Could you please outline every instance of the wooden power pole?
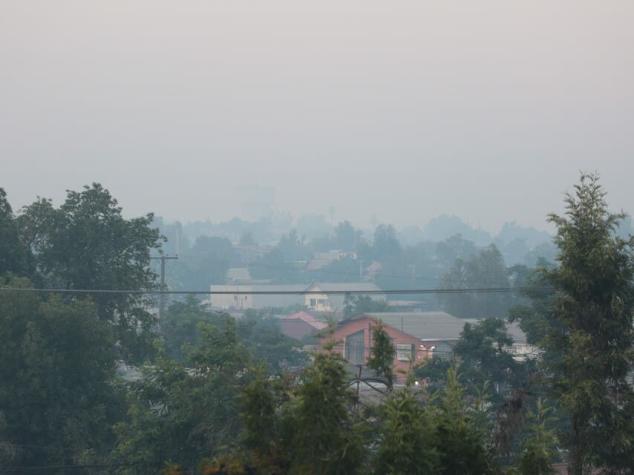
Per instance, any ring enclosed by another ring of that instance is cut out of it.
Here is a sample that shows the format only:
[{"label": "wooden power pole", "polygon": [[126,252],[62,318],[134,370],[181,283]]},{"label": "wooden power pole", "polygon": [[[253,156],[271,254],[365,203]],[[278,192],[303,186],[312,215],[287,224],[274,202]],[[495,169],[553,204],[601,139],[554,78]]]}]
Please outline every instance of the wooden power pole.
[{"label": "wooden power pole", "polygon": [[179,256],[160,255],[162,256],[151,257],[151,259],[161,260],[160,275],[160,290],[162,293],[160,294],[159,313],[159,318],[163,317],[165,310],[165,303],[166,301],[164,293],[167,289],[165,281],[165,264],[167,260],[177,260]]}]

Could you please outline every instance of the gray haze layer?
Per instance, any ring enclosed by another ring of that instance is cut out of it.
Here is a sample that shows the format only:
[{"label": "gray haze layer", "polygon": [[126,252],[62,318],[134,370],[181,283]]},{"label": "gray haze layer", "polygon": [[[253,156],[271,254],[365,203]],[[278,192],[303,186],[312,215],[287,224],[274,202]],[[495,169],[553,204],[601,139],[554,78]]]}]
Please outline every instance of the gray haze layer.
[{"label": "gray haze layer", "polygon": [[296,213],[328,213],[333,206],[335,219],[421,224],[441,213],[457,214],[476,224],[493,230],[508,219],[543,228],[545,213],[561,210],[562,194],[577,180],[579,170],[599,170],[613,206],[634,212],[632,181],[634,141],[634,2],[627,0],[588,1],[504,0],[489,1],[215,0],[160,1],[156,0],[54,1],[1,0],[0,7],[0,181],[15,207],[30,203],[38,194],[60,200],[64,190],[97,180],[109,188],[130,214],[154,211],[169,218],[221,220],[243,212],[250,203],[274,198],[277,208]]}]

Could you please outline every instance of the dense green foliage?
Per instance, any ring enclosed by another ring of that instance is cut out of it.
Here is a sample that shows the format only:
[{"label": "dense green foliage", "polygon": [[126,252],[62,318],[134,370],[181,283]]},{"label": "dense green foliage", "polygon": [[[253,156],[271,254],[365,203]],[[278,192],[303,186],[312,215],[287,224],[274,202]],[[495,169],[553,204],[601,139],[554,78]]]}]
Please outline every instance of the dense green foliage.
[{"label": "dense green foliage", "polygon": [[376,474],[405,475],[414,474],[418,475],[439,473],[439,455],[435,431],[435,423],[432,411],[426,410],[410,390],[406,389],[395,392],[384,405],[382,419],[383,419],[374,470]]},{"label": "dense green foliage", "polygon": [[609,214],[603,191],[595,175],[583,175],[573,194],[567,196],[565,216],[550,215],[558,230],[556,240],[560,253],[557,267],[543,270],[542,279],[553,288],[553,292],[532,294],[534,305],[514,315],[531,334],[533,340],[545,350],[543,364],[550,393],[561,402],[565,412],[561,414],[569,425],[561,440],[569,449],[573,474],[581,474],[591,466],[630,468],[634,466],[633,425],[631,415],[633,396],[631,384],[626,381],[634,360],[634,339],[632,321],[634,305],[632,238],[625,240],[616,235],[619,221],[624,216]]},{"label": "dense green foliage", "polygon": [[376,312],[384,312],[389,309],[386,301],[374,299],[366,295],[353,295],[347,294],[344,300],[343,317],[347,319],[367,313]]},{"label": "dense green foliage", "polygon": [[485,438],[484,434],[478,426],[474,423],[475,419],[463,401],[463,390],[459,383],[454,369],[449,369],[447,383],[440,400],[437,424],[437,432],[439,452],[439,473],[449,475],[460,473],[478,475],[493,473],[492,464],[484,444]]},{"label": "dense green foliage", "polygon": [[352,401],[352,395],[348,389],[344,362],[338,355],[321,353],[315,356],[315,362],[305,370],[288,415],[290,419],[287,423],[290,427],[290,436],[287,441],[292,465],[291,473],[308,473],[353,474],[359,471],[363,457],[363,449],[358,432],[354,430],[353,421],[349,408]]},{"label": "dense green foliage", "polygon": [[[51,464],[64,465],[100,462],[115,438],[111,426],[120,416],[123,408],[119,390],[113,383],[115,371],[114,338],[110,328],[99,319],[94,304],[86,300],[65,301],[56,296],[39,297],[35,294],[13,291],[0,294],[0,413],[0,439],[2,445],[11,449],[0,461],[0,466],[34,466]],[[29,289],[30,285],[25,279],[0,281],[1,286]]]},{"label": "dense green foliage", "polygon": [[368,368],[374,370],[376,374],[386,380],[388,388],[392,389],[394,377],[393,368],[393,362],[396,352],[394,345],[390,337],[385,330],[381,322],[380,322],[372,328],[372,345],[369,358],[367,364]]},{"label": "dense green foliage", "polygon": [[5,273],[12,273],[16,275],[31,275],[32,272],[30,256],[27,248],[24,243],[20,240],[18,224],[6,195],[5,189],[0,188],[0,274]]},{"label": "dense green foliage", "polygon": [[[510,286],[505,263],[498,249],[493,245],[465,260],[458,258],[446,274],[442,277],[441,286],[448,289],[463,288],[471,289],[484,288],[506,288]],[[500,295],[484,293],[467,293],[459,295],[449,294],[443,297],[444,305],[448,312],[457,316],[468,318],[477,318],[504,317],[509,309],[511,301],[507,295]]]},{"label": "dense green foliage", "polygon": [[[194,297],[172,303],[159,323],[150,314],[152,302],[136,294],[30,292],[31,283],[67,289],[152,289],[158,286],[148,258],[161,245],[151,215],[127,220],[111,194],[98,184],[68,194],[61,207],[40,199],[16,215],[0,189],[0,375],[0,471],[61,474],[117,473],[292,474],[482,474],[495,473],[548,474],[554,460],[569,460],[576,475],[597,467],[623,474],[634,465],[631,374],[633,361],[634,263],[633,242],[618,224],[622,216],[610,214],[596,177],[585,176],[567,201],[566,215],[550,217],[557,227],[558,261],[537,271],[518,265],[508,269],[496,247],[479,248],[458,235],[434,244],[403,245],[392,227],[379,225],[371,242],[346,221],[320,243],[327,250],[335,246],[349,253],[340,263],[355,271],[372,262],[378,283],[415,287],[429,279],[457,287],[532,287],[519,299],[477,294],[443,303],[461,316],[504,317],[511,304],[523,304],[510,312],[540,351],[523,360],[512,355],[504,320],[495,317],[466,323],[451,358],[433,358],[416,368],[410,386],[392,385],[394,345],[381,325],[374,328],[368,366],[387,380],[393,391],[373,398],[350,391],[350,378],[341,355],[325,347],[311,355],[283,334],[272,311],[247,311],[238,318],[209,310]],[[205,286],[219,280],[228,266],[241,263],[236,249],[254,246],[252,237],[237,244],[216,237],[194,241],[195,258],[182,260],[183,282]],[[253,259],[251,268],[279,265],[279,281],[296,281],[309,278],[302,266],[319,244],[291,232],[267,253]],[[348,315],[386,309],[386,304],[358,296],[347,301]],[[302,223],[305,230],[321,229],[318,221]],[[218,268],[218,274],[208,274],[210,265]]]},{"label": "dense green foliage", "polygon": [[180,365],[169,359],[159,359],[156,364],[146,367],[142,379],[131,387],[129,408],[127,420],[117,425],[118,441],[114,454],[115,460],[124,460],[128,463],[141,463],[147,467],[156,467],[167,461],[173,462],[190,469],[195,468],[205,455],[214,456],[232,448],[237,442],[235,435],[240,432],[239,409],[239,400],[242,388],[247,384],[250,355],[238,339],[233,319],[226,317],[215,324],[201,324],[200,344],[189,351],[184,365]]},{"label": "dense green foliage", "polygon": [[[56,208],[50,200],[40,199],[27,207],[17,219],[22,243],[31,251],[38,279],[47,287],[69,289],[143,290],[155,287],[155,275],[149,268],[150,252],[160,246],[158,231],[150,226],[152,219],[152,214],[137,218],[124,219],[122,209],[108,191],[97,183],[78,192],[68,191],[64,203]],[[141,357],[150,350],[150,331],[155,322],[146,308],[149,302],[140,295],[127,293],[96,293],[91,296],[96,306],[100,319],[111,322],[122,351],[128,356]]]},{"label": "dense green foliage", "polygon": [[535,413],[531,415],[533,420],[530,426],[528,436],[524,441],[521,448],[519,467],[519,472],[523,475],[549,475],[553,473],[552,462],[556,455],[557,438],[553,431],[548,426],[549,420],[548,413],[550,412],[544,405],[542,400],[538,400]]}]

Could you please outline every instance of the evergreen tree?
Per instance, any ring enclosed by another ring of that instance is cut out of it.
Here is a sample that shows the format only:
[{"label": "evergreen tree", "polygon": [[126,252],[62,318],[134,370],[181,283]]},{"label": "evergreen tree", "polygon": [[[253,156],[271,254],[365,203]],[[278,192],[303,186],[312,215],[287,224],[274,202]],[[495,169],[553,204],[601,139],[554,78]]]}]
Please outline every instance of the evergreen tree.
[{"label": "evergreen tree", "polygon": [[491,462],[485,446],[485,439],[484,435],[475,424],[474,420],[463,400],[463,390],[459,383],[456,371],[452,368],[448,372],[447,385],[442,395],[437,415],[437,433],[436,440],[439,456],[439,474],[448,475],[462,474],[467,475],[482,475],[492,473]]},{"label": "evergreen tree", "polygon": [[0,276],[7,273],[11,273],[19,276],[28,277],[31,273],[31,256],[28,249],[19,238],[17,222],[10,204],[4,189],[0,188]]},{"label": "evergreen tree", "polygon": [[382,408],[383,414],[383,420],[378,451],[374,466],[374,472],[378,474],[393,475],[410,475],[437,474],[439,469],[433,422],[429,412],[424,410],[420,403],[409,389],[395,392]]},{"label": "evergreen tree", "polygon": [[553,460],[556,454],[556,447],[557,439],[553,431],[547,427],[549,410],[544,405],[541,399],[537,401],[537,407],[535,412],[532,416],[534,420],[530,428],[529,436],[524,440],[522,445],[519,463],[519,470],[522,475],[549,475],[554,473],[552,465]]},{"label": "evergreen tree", "polygon": [[[215,322],[200,324],[200,342],[197,346],[189,348],[183,365],[165,357],[159,358],[156,364],[146,367],[143,378],[131,388],[128,420],[117,425],[118,440],[112,459],[148,468],[148,473],[156,473],[156,467],[169,462],[176,464],[185,470],[193,471],[204,458],[229,453],[239,445],[238,436],[241,432],[240,407],[240,396],[249,378],[250,359],[247,349],[240,343],[236,334],[234,321],[229,315]],[[125,473],[137,473],[133,470]]]},{"label": "evergreen tree", "polygon": [[360,470],[363,456],[362,443],[349,410],[352,402],[352,395],[348,388],[343,358],[331,353],[320,353],[315,356],[314,364],[304,371],[293,406],[288,412],[286,423],[286,443],[291,455],[291,474],[354,474]]},{"label": "evergreen tree", "polygon": [[543,360],[553,396],[560,401],[568,416],[569,428],[563,439],[570,452],[570,463],[573,475],[581,475],[591,465],[614,469],[634,467],[634,449],[631,439],[634,429],[630,411],[633,399],[632,388],[626,379],[634,361],[632,317],[634,312],[633,261],[633,238],[625,240],[615,234],[624,214],[612,214],[608,211],[604,192],[596,175],[583,174],[574,192],[566,196],[566,212],[564,216],[551,215],[549,220],[557,226],[556,243],[560,251],[557,266],[543,272],[543,280],[554,289],[550,295],[534,294],[534,310],[517,313],[523,324],[533,332],[532,336],[545,351]]},{"label": "evergreen tree", "polygon": [[[115,357],[112,333],[107,324],[99,320],[95,307],[90,301],[84,299],[65,302],[57,296],[41,297],[34,293],[6,291],[0,291],[0,431],[0,446],[11,449],[12,455],[4,466],[21,467],[30,472],[29,467],[45,465],[71,465],[81,463],[104,463],[114,438],[112,426],[123,414],[122,399],[115,383]],[[28,289],[31,284],[25,279],[0,280],[0,286]]]},{"label": "evergreen tree", "polygon": [[257,368],[255,372],[255,378],[245,388],[242,394],[242,399],[243,445],[249,452],[249,465],[256,468],[258,474],[270,474],[283,473],[288,470],[289,454],[281,442],[282,429],[281,424],[281,412],[287,396],[284,385],[277,385],[269,379],[264,368]]},{"label": "evergreen tree", "polygon": [[[465,259],[458,258],[453,265],[443,276],[441,280],[441,286],[448,289],[467,288],[506,288],[510,286],[505,263],[501,254],[494,244],[483,249],[478,253]],[[501,294],[449,294],[442,297],[441,301],[448,312],[464,318],[480,318],[505,317],[511,302],[509,296]]]},{"label": "evergreen tree", "polygon": [[376,372],[378,376],[385,378],[389,390],[392,389],[394,377],[393,370],[393,363],[396,351],[391,339],[385,330],[384,325],[380,321],[372,328],[372,345],[367,365],[368,367]]}]

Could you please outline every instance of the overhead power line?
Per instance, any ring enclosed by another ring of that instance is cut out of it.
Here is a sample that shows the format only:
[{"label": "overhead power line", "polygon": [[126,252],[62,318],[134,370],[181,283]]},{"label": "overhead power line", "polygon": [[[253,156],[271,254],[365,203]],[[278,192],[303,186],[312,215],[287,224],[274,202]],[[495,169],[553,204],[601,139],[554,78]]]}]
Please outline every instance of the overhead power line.
[{"label": "overhead power line", "polygon": [[151,295],[276,295],[346,295],[350,294],[365,295],[409,295],[432,294],[475,294],[512,293],[533,290],[553,290],[546,287],[503,287],[481,288],[443,288],[421,289],[391,289],[383,290],[379,289],[373,290],[348,289],[328,290],[212,290],[142,290],[120,289],[79,289],[33,288],[0,287],[0,292],[35,293],[91,294]]}]

